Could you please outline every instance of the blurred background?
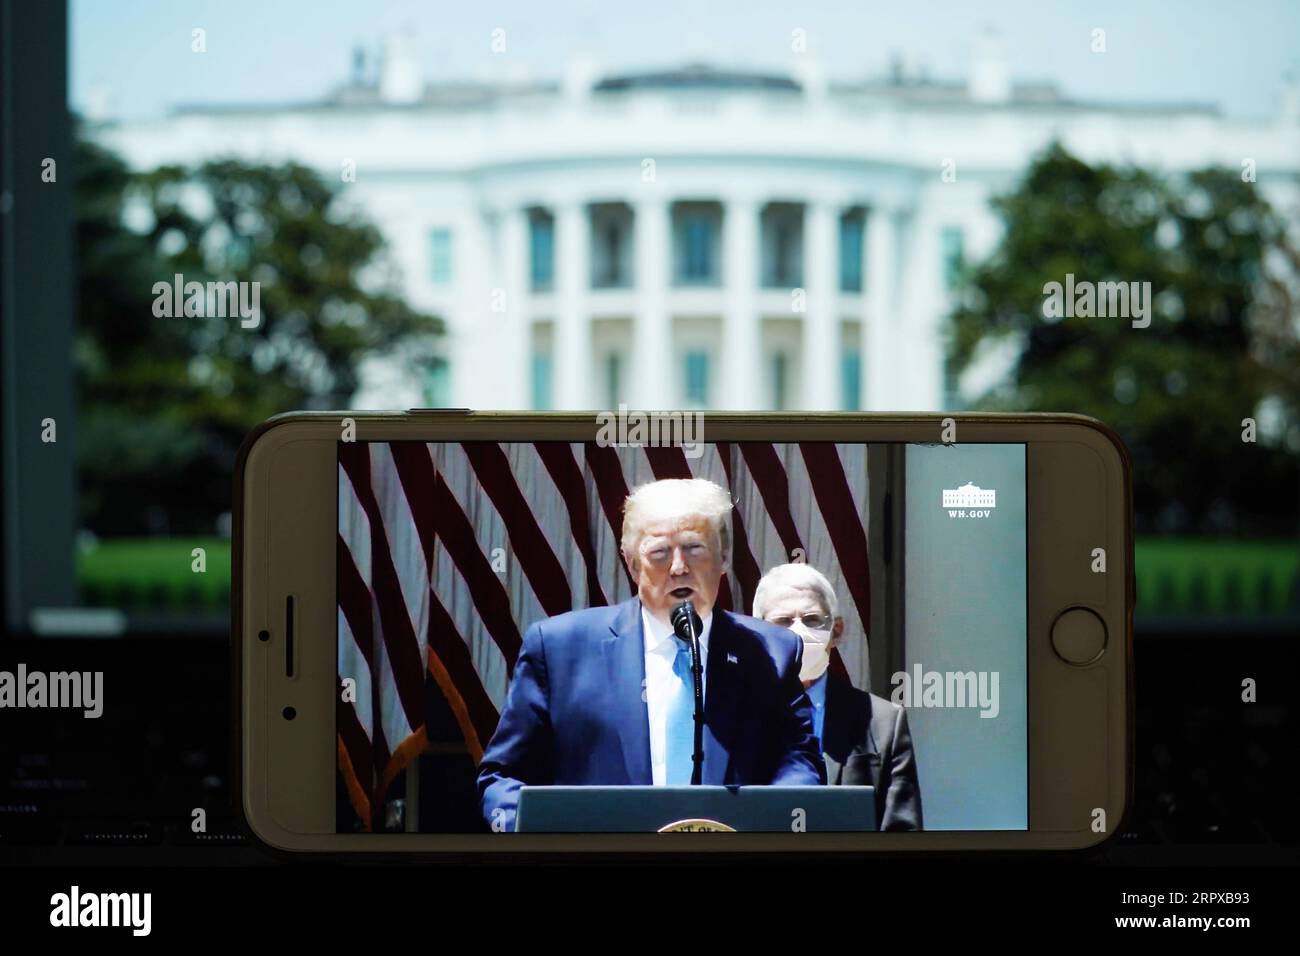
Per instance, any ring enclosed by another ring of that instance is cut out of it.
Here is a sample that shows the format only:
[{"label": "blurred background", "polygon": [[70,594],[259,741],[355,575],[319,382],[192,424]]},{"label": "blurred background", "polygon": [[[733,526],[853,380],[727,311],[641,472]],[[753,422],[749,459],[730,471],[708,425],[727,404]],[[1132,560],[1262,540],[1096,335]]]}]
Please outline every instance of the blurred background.
[{"label": "blurred background", "polygon": [[[161,695],[156,713],[106,718],[93,733],[143,740],[148,762],[67,737],[64,749],[1,742],[0,841],[73,841],[66,819],[136,821],[144,842],[175,835],[185,799],[220,809],[226,794],[225,708],[232,469],[242,435],[267,416],[290,409],[444,407],[553,409],[1030,410],[1092,414],[1118,429],[1134,456],[1140,799],[1130,838],[1140,842],[1256,844],[1295,840],[1296,826],[1277,808],[1296,775],[1281,749],[1296,720],[1278,683],[1293,670],[1300,601],[1300,10],[1285,2],[1144,4],[1101,2],[1068,11],[1027,3],[933,4],[926,14],[850,4],[528,4],[71,2],[33,5],[4,0],[3,362],[5,656],[73,653],[17,636],[111,637],[132,656],[141,693]],[[1150,318],[1044,316],[1046,283],[1150,283]],[[259,284],[257,319],[168,314],[185,282]],[[72,812],[78,793],[110,791],[106,780],[130,781],[131,802]],[[214,696],[203,736],[190,721],[197,680]],[[1274,690],[1243,707],[1239,682],[1250,675]],[[1249,736],[1232,768],[1209,757]]]}]

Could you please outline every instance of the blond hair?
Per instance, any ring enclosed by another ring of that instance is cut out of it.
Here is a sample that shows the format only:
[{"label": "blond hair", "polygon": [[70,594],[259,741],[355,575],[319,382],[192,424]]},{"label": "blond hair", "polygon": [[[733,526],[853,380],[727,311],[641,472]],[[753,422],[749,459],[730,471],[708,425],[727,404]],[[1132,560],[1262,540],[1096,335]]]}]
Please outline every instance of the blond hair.
[{"label": "blond hair", "polygon": [[634,556],[644,533],[647,516],[668,517],[703,516],[717,535],[721,559],[726,562],[730,546],[730,514],[734,506],[730,494],[720,486],[708,479],[690,479],[666,479],[644,483],[636,487],[625,499],[622,532],[620,545],[625,557]]}]

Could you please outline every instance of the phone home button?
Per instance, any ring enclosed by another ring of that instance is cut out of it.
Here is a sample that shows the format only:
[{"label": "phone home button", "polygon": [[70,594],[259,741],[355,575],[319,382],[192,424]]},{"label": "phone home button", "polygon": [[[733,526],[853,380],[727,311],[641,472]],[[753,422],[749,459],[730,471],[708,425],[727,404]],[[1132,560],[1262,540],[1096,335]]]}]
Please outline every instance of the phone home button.
[{"label": "phone home button", "polygon": [[1081,607],[1074,607],[1064,610],[1055,620],[1051,629],[1051,638],[1053,649],[1060,658],[1067,663],[1080,666],[1090,664],[1097,660],[1105,649],[1107,638],[1106,625],[1094,611]]}]

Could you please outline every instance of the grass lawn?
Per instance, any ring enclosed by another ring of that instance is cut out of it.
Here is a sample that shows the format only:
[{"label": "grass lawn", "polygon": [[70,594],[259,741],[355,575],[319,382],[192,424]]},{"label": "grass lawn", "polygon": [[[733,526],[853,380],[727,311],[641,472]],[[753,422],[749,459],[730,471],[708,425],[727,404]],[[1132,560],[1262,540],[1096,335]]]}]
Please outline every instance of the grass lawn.
[{"label": "grass lawn", "polygon": [[1297,609],[1297,576],[1300,572],[1300,544],[1291,539],[1269,540],[1188,537],[1139,537],[1136,542],[1137,613],[1275,614]]},{"label": "grass lawn", "polygon": [[[88,604],[135,608],[189,610],[220,608],[229,604],[231,576],[231,541],[218,537],[102,539],[94,548],[78,551],[77,572],[83,598]],[[204,548],[206,569],[202,574],[192,570],[195,560],[192,554],[194,548]]]}]

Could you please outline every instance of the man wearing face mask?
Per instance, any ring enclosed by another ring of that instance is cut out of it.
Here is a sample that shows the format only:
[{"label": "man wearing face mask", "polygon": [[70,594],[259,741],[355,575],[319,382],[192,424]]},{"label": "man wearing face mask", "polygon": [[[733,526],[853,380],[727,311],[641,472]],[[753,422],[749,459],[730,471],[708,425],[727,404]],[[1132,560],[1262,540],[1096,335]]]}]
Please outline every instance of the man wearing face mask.
[{"label": "man wearing face mask", "polygon": [[800,677],[814,708],[814,733],[822,750],[830,784],[875,786],[877,826],[882,831],[919,830],[923,829],[921,797],[916,765],[905,709],[883,698],[854,687],[845,680],[830,677],[828,670],[830,649],[838,644],[845,623],[837,614],[837,600],[829,581],[816,569],[804,563],[779,565],[765,573],[755,592],[752,616],[792,630],[802,638],[804,649]]}]

